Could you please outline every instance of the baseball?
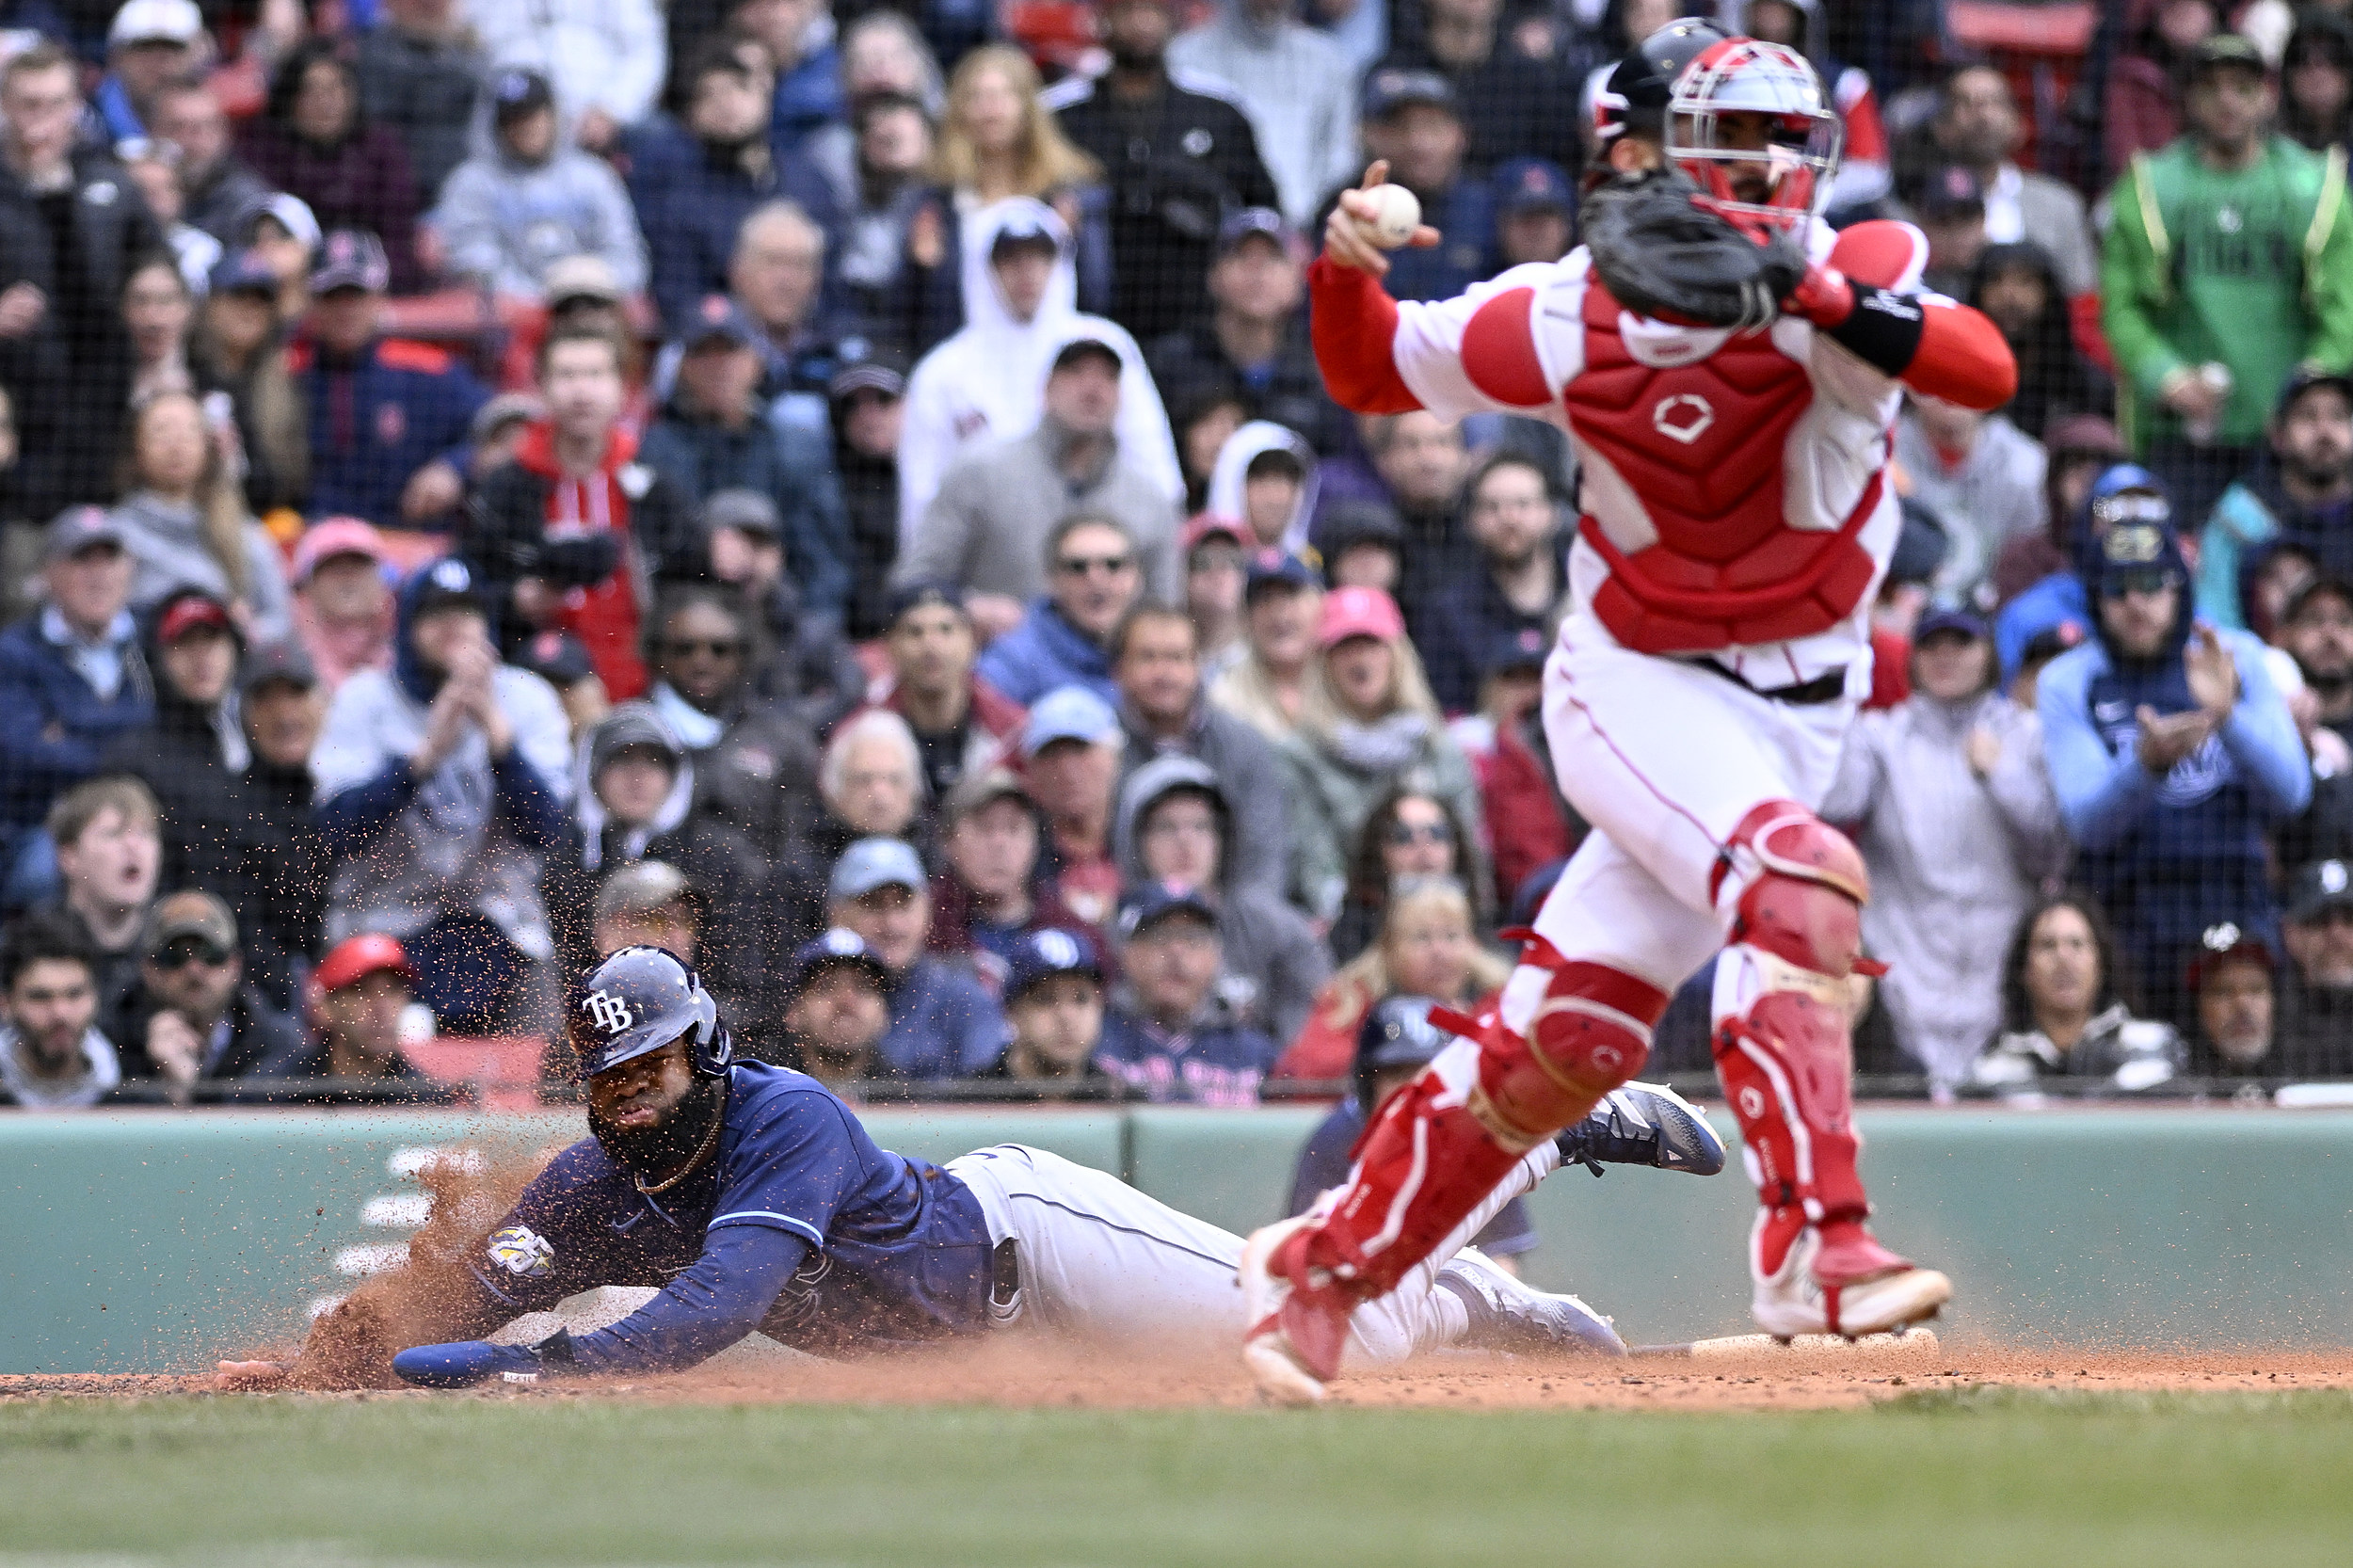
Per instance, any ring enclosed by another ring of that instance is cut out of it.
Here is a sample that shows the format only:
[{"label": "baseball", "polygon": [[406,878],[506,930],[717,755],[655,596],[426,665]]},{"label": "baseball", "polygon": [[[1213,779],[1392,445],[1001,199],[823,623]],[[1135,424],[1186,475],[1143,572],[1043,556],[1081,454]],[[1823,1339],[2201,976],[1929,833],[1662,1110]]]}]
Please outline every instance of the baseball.
[{"label": "baseball", "polygon": [[1405,246],[1420,222],[1421,214],[1418,200],[1412,191],[1399,184],[1385,183],[1365,193],[1375,204],[1375,216],[1369,222],[1360,221],[1360,226],[1383,249],[1394,249]]}]

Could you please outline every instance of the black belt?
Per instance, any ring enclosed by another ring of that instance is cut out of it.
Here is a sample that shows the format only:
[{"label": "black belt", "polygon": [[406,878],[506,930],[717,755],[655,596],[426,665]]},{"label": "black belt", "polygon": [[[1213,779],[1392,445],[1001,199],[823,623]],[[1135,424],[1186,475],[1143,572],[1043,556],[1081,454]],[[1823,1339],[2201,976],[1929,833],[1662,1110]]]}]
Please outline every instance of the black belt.
[{"label": "black belt", "polygon": [[1769,701],[1795,706],[1817,706],[1843,699],[1846,693],[1847,672],[1843,670],[1832,671],[1805,682],[1775,688],[1758,688],[1738,674],[1712,660],[1703,658],[1688,662],[1694,667],[1718,676]]}]

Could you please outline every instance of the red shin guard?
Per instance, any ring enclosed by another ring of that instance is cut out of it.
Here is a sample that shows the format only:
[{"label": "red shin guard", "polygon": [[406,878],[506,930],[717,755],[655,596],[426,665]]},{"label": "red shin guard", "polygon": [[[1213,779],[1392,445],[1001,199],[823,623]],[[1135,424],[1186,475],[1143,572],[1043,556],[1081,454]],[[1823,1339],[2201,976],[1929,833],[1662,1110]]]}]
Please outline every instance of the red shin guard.
[{"label": "red shin guard", "polygon": [[1285,1271],[1297,1289],[1337,1288],[1356,1302],[1385,1294],[1449,1236],[1529,1148],[1587,1113],[1601,1097],[1637,1073],[1647,1055],[1651,1027],[1667,1004],[1664,993],[1634,978],[1598,965],[1563,962],[1547,951],[1538,964],[1554,970],[1551,984],[1528,1034],[1511,1031],[1492,1006],[1474,1020],[1440,1012],[1433,1018],[1480,1047],[1475,1069],[1443,1057],[1385,1104],[1358,1142],[1353,1183],[1322,1224],[1301,1234]]},{"label": "red shin guard", "polygon": [[1825,1285],[1862,1278],[1901,1264],[1863,1228],[1870,1207],[1856,1166],[1859,1144],[1851,1123],[1851,1044],[1844,1005],[1847,977],[1880,968],[1861,958],[1860,908],[1868,892],[1867,874],[1852,844],[1794,802],[1770,802],[1750,813],[1733,838],[1759,862],[1760,872],[1741,896],[1727,960],[1753,966],[1763,988],[1741,1016],[1721,1021],[1714,1042],[1719,1072],[1740,1128],[1761,1202],[1770,1213],[1758,1238],[1756,1266],[1766,1275],[1773,1274],[1806,1224],[1815,1225],[1822,1243],[1814,1269]]}]

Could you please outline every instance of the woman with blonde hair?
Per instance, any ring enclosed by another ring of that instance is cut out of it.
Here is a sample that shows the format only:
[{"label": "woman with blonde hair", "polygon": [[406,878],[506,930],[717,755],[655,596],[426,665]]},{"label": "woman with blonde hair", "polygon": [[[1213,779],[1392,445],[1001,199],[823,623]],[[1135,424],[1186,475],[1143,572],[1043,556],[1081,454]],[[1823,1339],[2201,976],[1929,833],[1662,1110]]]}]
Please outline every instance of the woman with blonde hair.
[{"label": "woman with blonde hair", "polygon": [[133,607],[146,610],[179,589],[195,587],[223,601],[250,646],[285,639],[293,631],[291,599],[280,552],[264,530],[251,518],[229,461],[219,426],[229,423],[228,398],[217,393],[204,400],[188,392],[166,392],[149,397],[133,409],[121,500],[112,511],[135,563]]},{"label": "woman with blonde hair", "polygon": [[907,293],[905,330],[919,356],[966,325],[963,252],[976,241],[978,216],[1000,201],[1023,196],[1050,205],[1076,238],[1080,310],[1098,315],[1109,308],[1112,278],[1102,170],[1096,161],[1070,142],[1040,101],[1041,78],[1027,55],[1005,45],[986,45],[967,54],[948,79],[946,109],[936,135],[932,176],[937,187],[910,218],[903,280]]},{"label": "woman with blonde hair", "polygon": [[1292,804],[1291,896],[1316,918],[1327,921],[1337,917],[1346,893],[1351,851],[1378,801],[1401,786],[1444,801],[1466,836],[1460,873],[1481,907],[1491,904],[1480,791],[1470,763],[1449,735],[1396,602],[1381,589],[1346,586],[1324,596],[1317,637],[1318,649],[1306,671],[1296,728],[1281,746]]},{"label": "woman with blonde hair", "polygon": [[1512,963],[1480,943],[1470,896],[1459,880],[1433,876],[1401,886],[1392,892],[1378,940],[1337,971],[1317,996],[1307,1021],[1275,1064],[1272,1077],[1303,1080],[1339,1079],[1349,1073],[1363,1019],[1370,1009],[1391,995],[1425,996],[1470,1013],[1498,992],[1512,971]]}]

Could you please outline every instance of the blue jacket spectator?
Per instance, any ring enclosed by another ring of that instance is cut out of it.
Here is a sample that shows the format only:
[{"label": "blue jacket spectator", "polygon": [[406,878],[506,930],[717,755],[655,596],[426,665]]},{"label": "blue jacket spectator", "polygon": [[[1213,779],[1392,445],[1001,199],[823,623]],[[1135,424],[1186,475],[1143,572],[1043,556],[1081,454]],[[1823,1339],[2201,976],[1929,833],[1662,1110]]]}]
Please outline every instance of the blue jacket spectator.
[{"label": "blue jacket spectator", "polygon": [[1002,1054],[1008,1034],[1000,1008],[969,968],[926,954],[932,914],[928,877],[915,850],[902,840],[873,837],[855,840],[837,860],[828,888],[830,922],[856,933],[888,971],[888,1028],[876,1048],[883,1064],[891,1076],[917,1080],[972,1077],[987,1071]]},{"label": "blue jacket spectator", "polygon": [[2071,622],[2088,629],[2093,616],[2086,579],[2096,574],[2100,542],[2108,530],[2122,520],[2169,527],[2171,520],[2170,503],[2161,484],[2150,471],[2135,463],[2119,463],[2105,470],[2095,481],[2083,514],[2070,535],[2074,564],[2066,571],[2055,572],[2027,587],[2000,611],[1995,627],[1995,642],[2005,687],[2016,674],[2027,646],[2039,635]]},{"label": "blue jacket spectator", "polygon": [[[311,488],[306,512],[312,517],[351,516],[383,526],[445,527],[462,488],[472,421],[490,394],[464,366],[443,350],[419,343],[376,336],[375,322],[389,278],[380,247],[362,235],[330,234],[311,285],[315,299],[309,342],[295,346],[288,364],[300,377],[306,402],[311,460]],[[413,496],[410,482],[437,462],[438,486],[421,482]]]},{"label": "blue jacket spectator", "polygon": [[772,101],[766,81],[722,44],[696,60],[683,84],[682,121],[654,120],[631,135],[630,189],[651,257],[651,292],[664,321],[675,328],[685,322],[703,296],[727,288],[729,264],[744,220],[755,208],[781,197],[793,200],[830,235],[838,220],[833,188],[814,164],[763,137]]},{"label": "blue jacket spectator", "polygon": [[720,489],[746,489],[770,499],[781,526],[788,577],[796,585],[803,612],[840,620],[850,594],[848,523],[839,480],[830,468],[830,445],[819,435],[778,428],[758,389],[763,374],[762,340],[740,309],[723,295],[707,296],[680,337],[676,386],[639,449],[642,460],[666,478],[687,504],[696,507]]},{"label": "blue jacket spectator", "polygon": [[499,1031],[535,1024],[539,978],[555,952],[541,889],[543,856],[567,841],[571,752],[567,717],[553,691],[539,677],[498,663],[489,636],[488,611],[472,572],[451,557],[423,570],[402,590],[394,671],[358,670],[338,689],[312,757],[318,818],[335,859],[324,937],[330,945],[360,932],[380,932],[402,940],[422,981],[419,994],[447,1031]]},{"label": "blue jacket spectator", "polygon": [[1112,633],[1142,591],[1144,576],[1136,540],[1124,525],[1103,514],[1078,513],[1054,525],[1047,552],[1048,594],[1032,601],[1020,624],[990,643],[976,664],[976,672],[1018,705],[1033,706],[1046,693],[1065,685],[1080,685],[1115,708],[1121,699],[1112,671],[1109,646]]},{"label": "blue jacket spectator", "polygon": [[1113,705],[1120,701],[1107,649],[1073,625],[1049,597],[1034,600],[1018,627],[993,641],[978,659],[975,673],[1019,705],[1032,706],[1047,693],[1067,685],[1078,685]]},{"label": "blue jacket spectator", "polygon": [[2184,962],[2208,926],[2226,920],[2275,940],[2279,911],[2271,889],[2266,828],[2301,811],[2311,796],[2311,769],[2287,705],[2269,681],[2263,647],[2248,634],[2195,624],[2187,600],[2187,575],[2177,537],[2168,526],[2136,521],[2112,526],[2100,546],[2096,637],[2053,662],[2041,674],[2037,695],[2052,780],[2069,832],[2082,851],[2082,877],[2101,898],[2148,989],[2151,1015],[2169,1018],[2178,1009]]},{"label": "blue jacket spectator", "polygon": [[0,872],[12,861],[21,840],[42,821],[54,797],[97,772],[102,754],[120,737],[151,723],[154,713],[152,683],[127,600],[134,569],[119,526],[102,507],[75,507],[50,524],[45,540],[47,605],[0,634],[0,732],[9,739],[0,749]]}]

